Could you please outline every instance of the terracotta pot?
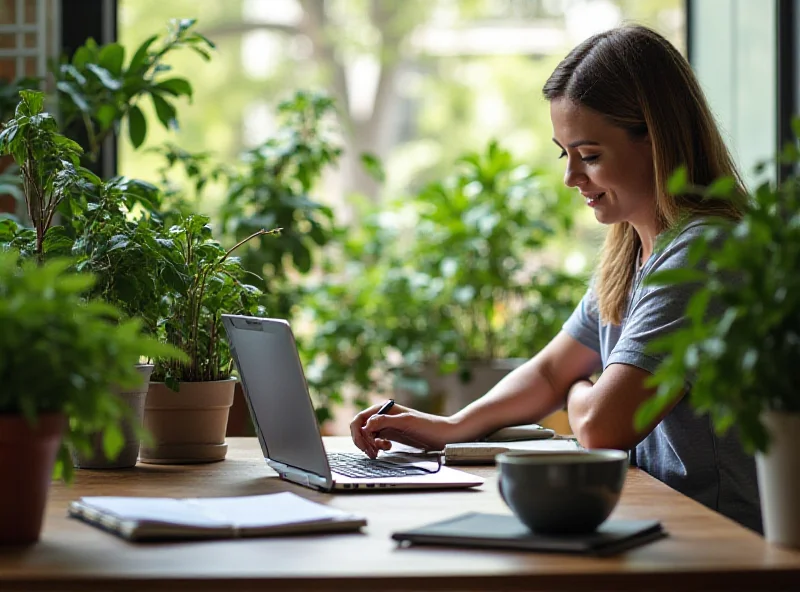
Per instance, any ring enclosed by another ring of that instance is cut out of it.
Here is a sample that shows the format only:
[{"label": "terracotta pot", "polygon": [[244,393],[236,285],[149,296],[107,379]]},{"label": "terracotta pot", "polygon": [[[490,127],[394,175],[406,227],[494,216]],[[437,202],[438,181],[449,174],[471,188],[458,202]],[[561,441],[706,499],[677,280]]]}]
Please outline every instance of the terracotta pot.
[{"label": "terracotta pot", "polygon": [[119,390],[115,393],[130,409],[132,415],[124,421],[122,426],[124,441],[123,447],[116,459],[106,459],[103,447],[103,436],[102,432],[92,435],[92,452],[88,454],[73,452],[73,462],[75,467],[83,469],[112,469],[131,468],[135,466],[138,458],[140,446],[140,440],[135,427],[141,427],[143,421],[145,401],[149,385],[149,379],[154,367],[153,365],[137,365],[141,380],[139,387],[124,391]]},{"label": "terracotta pot", "polygon": [[248,437],[255,436],[255,430],[251,419],[249,410],[242,387],[241,382],[237,382],[235,386],[234,396],[232,405],[230,409],[226,432],[226,437]]},{"label": "terracotta pot", "polygon": [[212,462],[224,460],[227,450],[225,439],[229,410],[233,402],[235,378],[221,381],[191,383],[182,382],[177,393],[168,388],[164,383],[151,382],[145,403],[144,426],[152,435],[152,442],[143,444],[140,451],[140,462],[156,464],[179,464]]},{"label": "terracotta pot", "polygon": [[0,545],[15,545],[32,544],[39,540],[46,502],[56,456],[66,425],[65,417],[61,414],[47,414],[39,417],[35,426],[31,426],[26,419],[18,415],[0,415]]}]

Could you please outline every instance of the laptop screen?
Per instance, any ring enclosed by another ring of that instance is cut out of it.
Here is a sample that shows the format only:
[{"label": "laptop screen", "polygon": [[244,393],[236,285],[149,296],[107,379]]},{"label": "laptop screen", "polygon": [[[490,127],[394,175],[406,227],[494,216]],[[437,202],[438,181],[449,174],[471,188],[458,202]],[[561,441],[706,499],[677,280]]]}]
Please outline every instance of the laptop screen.
[{"label": "laptop screen", "polygon": [[325,477],[330,475],[325,452],[291,329],[285,321],[269,319],[250,319],[242,317],[231,317],[225,316],[225,326],[238,367],[243,388],[249,400],[254,423],[265,443],[269,459]]}]

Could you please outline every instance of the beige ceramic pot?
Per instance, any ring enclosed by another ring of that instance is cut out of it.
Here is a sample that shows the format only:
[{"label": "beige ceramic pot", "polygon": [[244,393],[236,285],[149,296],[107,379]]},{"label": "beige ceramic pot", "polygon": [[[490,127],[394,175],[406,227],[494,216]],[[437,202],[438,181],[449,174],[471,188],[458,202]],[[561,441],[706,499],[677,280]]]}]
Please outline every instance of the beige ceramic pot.
[{"label": "beige ceramic pot", "polygon": [[770,436],[770,445],[767,453],[757,453],[756,458],[760,499],[765,536],[769,542],[788,547],[800,549],[800,413],[782,413],[770,411],[764,413],[762,417]]},{"label": "beige ceramic pot", "polygon": [[174,392],[163,383],[151,382],[146,399],[144,417],[144,427],[152,435],[152,440],[142,444],[139,460],[144,463],[161,464],[179,464],[212,462],[224,460],[227,450],[225,437],[229,411],[233,401],[236,379],[232,378],[227,380],[195,383],[181,382],[178,392]]},{"label": "beige ceramic pot", "polygon": [[19,415],[0,415],[0,495],[0,545],[19,545],[35,543],[40,537],[43,516],[57,452],[66,426],[65,416],[61,414],[40,415],[35,426],[31,426],[26,419]]},{"label": "beige ceramic pot", "polygon": [[128,390],[120,390],[115,393],[130,408],[131,416],[125,420],[122,426],[124,445],[116,459],[107,459],[104,453],[102,432],[92,436],[92,451],[88,454],[73,452],[73,463],[75,467],[83,469],[114,469],[131,468],[136,465],[140,447],[140,439],[135,427],[142,427],[145,403],[149,385],[149,379],[154,367],[154,365],[136,365],[141,378],[139,387]]}]

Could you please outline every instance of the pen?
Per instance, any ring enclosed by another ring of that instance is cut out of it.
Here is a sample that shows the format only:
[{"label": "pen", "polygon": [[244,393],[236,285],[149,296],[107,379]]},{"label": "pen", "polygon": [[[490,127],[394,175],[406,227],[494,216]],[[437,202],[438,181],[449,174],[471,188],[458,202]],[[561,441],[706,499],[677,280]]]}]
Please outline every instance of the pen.
[{"label": "pen", "polygon": [[393,399],[389,399],[386,403],[384,403],[376,413],[376,415],[383,415],[387,413],[392,408],[394,404],[394,400]]}]

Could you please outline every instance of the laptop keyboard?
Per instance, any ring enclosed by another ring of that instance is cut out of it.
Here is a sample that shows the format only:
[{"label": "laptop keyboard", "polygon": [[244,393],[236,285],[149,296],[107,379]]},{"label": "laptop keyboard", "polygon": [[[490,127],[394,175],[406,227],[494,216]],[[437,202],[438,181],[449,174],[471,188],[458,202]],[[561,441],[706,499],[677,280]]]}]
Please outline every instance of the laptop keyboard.
[{"label": "laptop keyboard", "polygon": [[397,477],[425,475],[429,472],[419,467],[407,466],[400,466],[392,463],[366,458],[358,454],[338,453],[328,453],[328,459],[331,470],[342,475],[353,478],[374,478]]}]

